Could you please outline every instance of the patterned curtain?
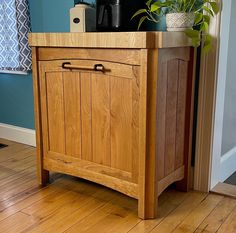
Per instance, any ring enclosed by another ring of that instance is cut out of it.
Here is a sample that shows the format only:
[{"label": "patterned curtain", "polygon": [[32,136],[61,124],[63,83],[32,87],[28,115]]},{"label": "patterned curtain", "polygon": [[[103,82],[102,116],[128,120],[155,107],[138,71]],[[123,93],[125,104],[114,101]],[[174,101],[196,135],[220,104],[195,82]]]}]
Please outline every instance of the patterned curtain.
[{"label": "patterned curtain", "polygon": [[31,50],[28,43],[28,34],[30,31],[30,21],[28,1],[26,0],[0,0],[0,73],[2,69],[3,70],[14,71],[27,71],[31,70]]}]

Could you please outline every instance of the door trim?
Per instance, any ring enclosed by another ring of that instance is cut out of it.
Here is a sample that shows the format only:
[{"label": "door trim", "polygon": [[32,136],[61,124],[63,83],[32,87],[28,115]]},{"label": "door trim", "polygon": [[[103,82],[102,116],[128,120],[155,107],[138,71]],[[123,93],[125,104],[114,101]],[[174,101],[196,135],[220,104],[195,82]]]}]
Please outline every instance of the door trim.
[{"label": "door trim", "polygon": [[[195,160],[194,175],[194,189],[200,191],[207,192],[210,190],[211,172],[213,149],[214,128],[215,120],[216,96],[217,85],[218,69],[219,52],[220,42],[220,35],[221,13],[217,13],[219,14],[212,20],[209,29],[209,33],[214,37],[213,44],[213,49],[207,54],[202,54],[201,58],[200,71],[199,93],[198,102],[198,110],[197,123]],[[218,0],[219,3],[222,4],[222,0]]]},{"label": "door trim", "polygon": [[[229,1],[224,2],[224,8],[222,12],[222,21],[221,34],[222,36],[220,49],[219,53],[219,59],[218,79],[216,101],[215,124],[214,129],[213,146],[212,165],[210,189],[212,189],[219,181],[223,182],[227,177],[232,174],[229,174],[230,170],[225,172],[224,171],[226,165],[227,167],[227,162],[223,160],[224,156],[222,156],[222,140],[223,126],[224,110],[225,96],[225,92],[227,73],[228,48],[228,46],[230,29],[231,7],[232,0],[227,0]],[[223,172],[225,175],[224,177]]]}]

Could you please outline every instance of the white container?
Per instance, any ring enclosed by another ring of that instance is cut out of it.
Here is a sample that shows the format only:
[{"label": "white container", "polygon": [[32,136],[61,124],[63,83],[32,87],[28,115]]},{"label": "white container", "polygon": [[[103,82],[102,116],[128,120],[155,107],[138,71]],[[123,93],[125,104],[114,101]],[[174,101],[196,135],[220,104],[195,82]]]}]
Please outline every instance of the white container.
[{"label": "white container", "polygon": [[167,31],[184,31],[189,28],[193,28],[192,27],[194,23],[195,15],[194,13],[170,13],[166,14]]},{"label": "white container", "polygon": [[87,32],[96,31],[96,10],[88,5],[84,4],[78,4],[74,6],[76,7],[70,9],[70,31],[73,32]]}]

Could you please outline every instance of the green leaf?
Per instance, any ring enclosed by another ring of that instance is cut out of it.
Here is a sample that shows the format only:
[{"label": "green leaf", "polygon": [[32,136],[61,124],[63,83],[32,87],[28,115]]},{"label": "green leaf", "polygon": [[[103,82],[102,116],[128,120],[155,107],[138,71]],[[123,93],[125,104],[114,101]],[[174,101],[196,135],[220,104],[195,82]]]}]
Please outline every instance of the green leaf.
[{"label": "green leaf", "polygon": [[204,44],[203,48],[203,52],[206,53],[208,53],[212,48],[212,44],[208,44],[206,45]]},{"label": "green leaf", "polygon": [[204,22],[203,22],[200,27],[200,31],[202,31],[207,32],[209,28],[209,27],[208,23]]},{"label": "green leaf", "polygon": [[142,24],[148,17],[146,16],[145,16],[141,17],[141,18],[138,25],[138,30],[139,30]]},{"label": "green leaf", "polygon": [[203,52],[205,53],[209,52],[209,51],[212,47],[212,41],[213,39],[211,35],[207,34],[203,37],[204,42],[203,45]]},{"label": "green leaf", "polygon": [[148,7],[149,9],[150,7],[150,6],[153,0],[148,0],[146,3],[146,4]]},{"label": "green leaf", "polygon": [[154,12],[159,11],[161,7],[155,4],[152,4],[150,10],[150,12]]},{"label": "green leaf", "polygon": [[209,26],[210,22],[210,16],[206,15],[203,15],[203,19]]},{"label": "green leaf", "polygon": [[215,2],[209,2],[209,4],[210,4],[212,9],[215,14],[217,14],[219,12],[219,8],[217,3]]},{"label": "green leaf", "polygon": [[204,45],[207,45],[212,44],[212,40],[213,40],[212,36],[211,36],[208,34],[207,33],[204,37]]},{"label": "green leaf", "polygon": [[139,15],[147,12],[147,10],[145,9],[141,9],[139,10],[132,16],[131,20],[135,17]]},{"label": "green leaf", "polygon": [[158,15],[159,17],[162,13],[161,8],[160,7],[159,9],[151,13]]},{"label": "green leaf", "polygon": [[152,5],[156,5],[160,7],[166,6],[167,3],[168,5],[168,1],[163,2],[163,3],[156,0]]},{"label": "green leaf", "polygon": [[203,18],[203,14],[201,13],[195,13],[195,24],[197,24],[202,21]]},{"label": "green leaf", "polygon": [[203,6],[202,9],[208,13],[213,17],[214,17],[214,12],[206,6]]},{"label": "green leaf", "polygon": [[199,47],[200,45],[200,39],[196,38],[192,38],[192,43],[193,47]]},{"label": "green leaf", "polygon": [[186,29],[185,32],[187,36],[191,38],[195,38],[199,39],[200,35],[200,32],[196,30],[192,29]]}]

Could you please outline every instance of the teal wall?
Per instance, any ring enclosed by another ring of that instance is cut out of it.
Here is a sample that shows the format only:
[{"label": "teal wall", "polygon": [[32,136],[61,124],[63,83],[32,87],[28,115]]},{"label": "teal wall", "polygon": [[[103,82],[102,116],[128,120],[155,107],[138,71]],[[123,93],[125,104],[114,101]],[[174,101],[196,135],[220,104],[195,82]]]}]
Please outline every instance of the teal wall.
[{"label": "teal wall", "polygon": [[[32,88],[32,77],[31,73],[28,75],[17,75],[1,74],[0,72],[0,123],[8,124],[26,128],[34,129],[33,89]],[[33,32],[60,32],[69,31],[69,9],[74,5],[74,0],[29,0],[32,29]]]}]

